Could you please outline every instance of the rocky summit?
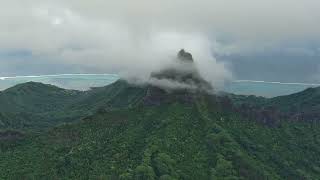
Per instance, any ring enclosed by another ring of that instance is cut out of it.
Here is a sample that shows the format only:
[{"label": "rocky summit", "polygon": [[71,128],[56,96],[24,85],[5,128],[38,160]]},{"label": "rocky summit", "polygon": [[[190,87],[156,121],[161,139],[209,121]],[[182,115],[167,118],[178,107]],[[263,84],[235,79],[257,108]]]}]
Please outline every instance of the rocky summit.
[{"label": "rocky summit", "polygon": [[183,49],[181,49],[178,53],[177,58],[182,61],[187,62],[193,62],[193,57],[191,53],[187,52]]},{"label": "rocky summit", "polygon": [[163,69],[158,72],[153,72],[150,77],[154,80],[167,81],[174,84],[177,84],[176,89],[190,89],[204,91],[210,91],[214,90],[210,83],[203,78],[199,72],[194,62],[195,61],[191,53],[187,52],[183,49],[181,49],[178,53],[175,60],[176,60],[176,65],[174,66]]}]

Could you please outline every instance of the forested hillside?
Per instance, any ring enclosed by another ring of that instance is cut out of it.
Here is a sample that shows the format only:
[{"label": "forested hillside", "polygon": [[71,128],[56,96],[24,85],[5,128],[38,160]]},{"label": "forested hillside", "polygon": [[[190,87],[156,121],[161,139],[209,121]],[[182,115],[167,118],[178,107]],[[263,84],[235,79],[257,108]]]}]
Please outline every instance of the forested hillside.
[{"label": "forested hillside", "polygon": [[[240,95],[237,101],[227,96],[218,96],[197,91],[181,90],[169,92],[153,86],[133,86],[123,81],[119,81],[109,86],[95,89],[88,92],[73,92],[79,97],[67,106],[72,112],[91,111],[89,115],[77,119],[70,123],[60,125],[42,132],[34,133],[30,132],[2,131],[0,135],[0,178],[5,179],[151,179],[318,179],[320,175],[320,127],[317,122],[301,121],[290,121],[290,119],[278,119],[276,125],[271,126],[267,119],[263,120],[253,119],[265,116],[248,116],[237,107],[246,99]],[[258,100],[257,104],[262,104],[269,100]],[[248,100],[248,104],[256,102],[255,98]]]},{"label": "forested hillside", "polygon": [[[0,93],[0,129],[34,130],[35,129],[39,130],[51,127],[64,122],[71,122],[96,112],[101,107],[111,106],[114,107],[119,107],[124,104],[126,105],[133,101],[135,97],[142,93],[143,95],[143,89],[134,86],[124,92],[123,89],[127,87],[126,83],[122,83],[120,81],[110,86],[95,88],[88,91],[65,90],[54,86],[35,82],[30,82],[18,85],[8,89]],[[124,101],[120,98],[128,96],[128,102]]]}]

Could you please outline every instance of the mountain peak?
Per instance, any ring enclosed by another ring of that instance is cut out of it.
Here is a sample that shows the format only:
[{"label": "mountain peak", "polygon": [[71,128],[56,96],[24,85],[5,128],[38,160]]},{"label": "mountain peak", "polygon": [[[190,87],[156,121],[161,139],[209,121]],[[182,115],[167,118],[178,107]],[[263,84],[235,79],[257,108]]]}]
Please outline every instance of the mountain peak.
[{"label": "mountain peak", "polygon": [[178,63],[172,66],[163,69],[157,72],[155,72],[151,73],[151,77],[152,81],[155,85],[159,84],[161,85],[165,84],[166,89],[167,88],[174,89],[195,89],[200,90],[211,91],[212,90],[212,86],[204,79],[203,78],[194,64],[193,65],[194,60],[191,53],[187,52],[183,49],[181,49],[177,54]]},{"label": "mountain peak", "polygon": [[193,58],[192,54],[188,52],[187,52],[183,49],[182,49],[178,52],[177,57],[178,59],[185,62],[192,62],[194,61]]}]

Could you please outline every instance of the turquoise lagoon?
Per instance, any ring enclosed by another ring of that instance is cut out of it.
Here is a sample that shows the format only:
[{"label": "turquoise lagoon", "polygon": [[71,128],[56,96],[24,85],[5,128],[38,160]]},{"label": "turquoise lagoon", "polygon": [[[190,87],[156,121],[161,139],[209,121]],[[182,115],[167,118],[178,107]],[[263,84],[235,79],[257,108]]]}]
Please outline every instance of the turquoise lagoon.
[{"label": "turquoise lagoon", "polygon": [[[50,84],[67,89],[86,90],[90,89],[90,87],[98,87],[105,86],[117,80],[119,76],[112,74],[60,74],[56,75],[50,75],[28,76],[4,77],[0,77],[0,90],[4,90],[17,84],[23,83],[31,81],[44,83],[46,84]],[[270,97],[292,94],[303,90],[310,87],[315,87],[320,86],[320,84],[294,83],[272,82],[259,81],[243,80],[237,80],[232,82],[225,85],[221,90],[227,92],[236,94],[261,96]]]}]

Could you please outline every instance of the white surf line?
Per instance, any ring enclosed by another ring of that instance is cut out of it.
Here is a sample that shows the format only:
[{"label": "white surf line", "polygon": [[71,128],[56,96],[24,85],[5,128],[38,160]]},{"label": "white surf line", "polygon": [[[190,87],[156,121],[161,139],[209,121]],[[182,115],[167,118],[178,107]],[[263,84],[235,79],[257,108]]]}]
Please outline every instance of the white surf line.
[{"label": "white surf line", "polygon": [[313,86],[320,86],[320,84],[314,83],[301,83],[293,82],[295,83],[287,82],[289,83],[285,82],[280,82],[266,81],[250,80],[236,80],[232,82],[239,83],[245,82],[254,83],[263,83],[276,84],[291,85],[298,85]]},{"label": "white surf line", "polygon": [[[110,74],[106,73],[98,74],[87,74],[81,73],[83,74],[78,73],[80,74],[56,74],[42,75],[38,75],[20,76],[2,77],[0,77],[0,80],[12,79],[19,78],[33,78],[50,77],[68,76],[99,76],[99,75],[103,76],[107,76],[120,77],[116,74]],[[277,82],[271,81],[253,80],[235,80],[231,82],[238,83],[246,82],[253,83],[264,83],[275,84],[292,85],[296,85],[313,86],[320,86],[320,84],[314,83],[301,83],[293,82],[295,83],[285,82]]]},{"label": "white surf line", "polygon": [[54,74],[50,75],[41,75],[25,76],[18,76],[4,77],[0,77],[0,80],[12,79],[21,78],[36,78],[47,77],[51,77],[68,76],[100,76],[98,75],[105,76],[109,76],[118,77],[118,75],[114,74]]}]

